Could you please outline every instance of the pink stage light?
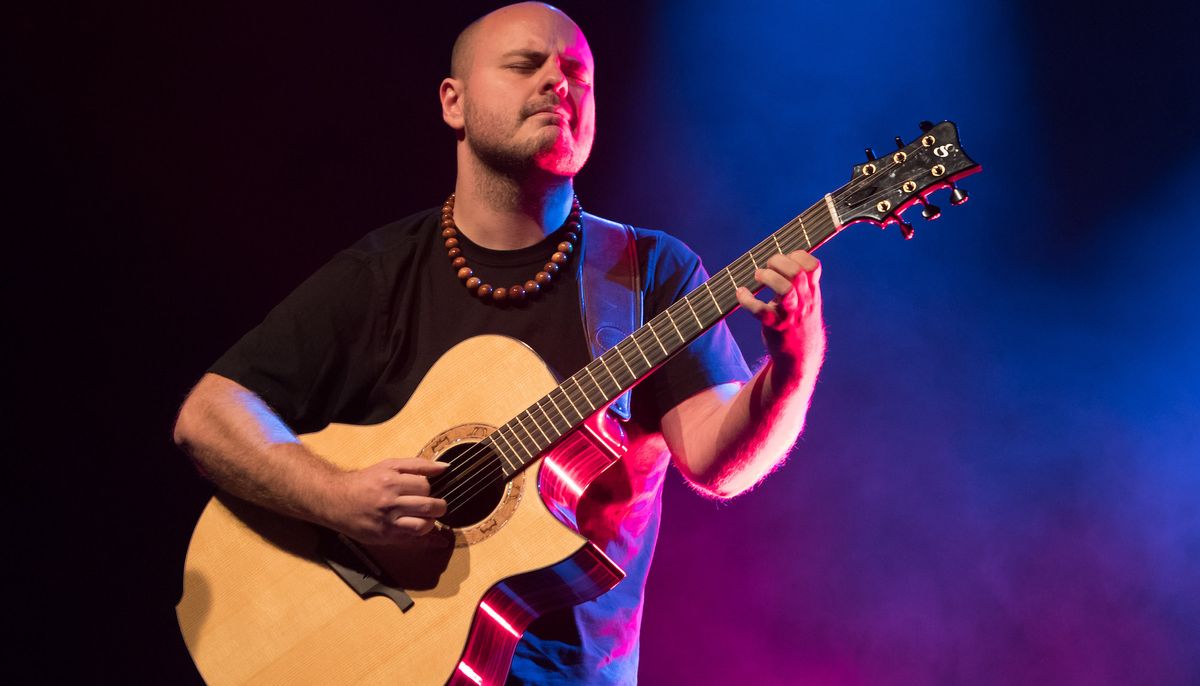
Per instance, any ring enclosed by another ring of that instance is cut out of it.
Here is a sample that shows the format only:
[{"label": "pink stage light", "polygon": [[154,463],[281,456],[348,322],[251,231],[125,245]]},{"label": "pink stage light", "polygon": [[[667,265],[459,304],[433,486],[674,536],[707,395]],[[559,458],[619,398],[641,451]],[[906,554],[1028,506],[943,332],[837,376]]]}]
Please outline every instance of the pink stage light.
[{"label": "pink stage light", "polygon": [[521,634],[514,629],[511,624],[485,602],[481,602],[479,606],[499,624],[516,638],[520,638]]},{"label": "pink stage light", "polygon": [[482,686],[482,677],[463,661],[458,664],[458,670],[475,683]]},{"label": "pink stage light", "polygon": [[584,490],[563,470],[548,457],[543,459],[543,463],[571,489],[578,496],[582,496]]}]

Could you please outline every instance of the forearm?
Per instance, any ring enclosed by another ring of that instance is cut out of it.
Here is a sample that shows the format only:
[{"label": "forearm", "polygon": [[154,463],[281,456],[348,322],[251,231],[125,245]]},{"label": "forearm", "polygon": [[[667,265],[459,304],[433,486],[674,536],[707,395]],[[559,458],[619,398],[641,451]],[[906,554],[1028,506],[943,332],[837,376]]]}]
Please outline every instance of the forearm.
[{"label": "forearm", "polygon": [[209,373],[197,385],[181,408],[174,433],[176,443],[191,457],[201,471],[224,491],[282,513],[321,524],[326,523],[327,487],[340,470],[307,449],[275,413],[255,394],[234,382]]},{"label": "forearm", "polygon": [[814,351],[815,355],[799,366],[772,360],[730,398],[724,399],[714,394],[703,400],[706,406],[679,432],[683,445],[677,458],[686,477],[700,488],[720,497],[732,497],[752,487],[784,460],[802,431],[820,366],[820,352]]}]

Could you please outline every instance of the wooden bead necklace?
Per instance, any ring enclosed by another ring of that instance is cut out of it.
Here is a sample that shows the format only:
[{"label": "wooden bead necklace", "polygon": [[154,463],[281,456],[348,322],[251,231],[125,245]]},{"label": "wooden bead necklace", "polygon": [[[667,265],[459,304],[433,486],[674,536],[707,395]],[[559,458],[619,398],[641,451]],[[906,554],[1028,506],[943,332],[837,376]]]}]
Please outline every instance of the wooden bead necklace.
[{"label": "wooden bead necklace", "polygon": [[453,217],[455,195],[451,194],[442,206],[441,215],[441,235],[458,278],[463,281],[466,288],[482,299],[490,299],[495,302],[520,301],[528,297],[535,297],[547,286],[566,264],[575,248],[581,228],[582,211],[577,197],[573,197],[572,207],[562,228],[566,228],[565,239],[556,246],[556,250],[541,270],[523,284],[517,284],[507,288],[494,288],[490,283],[486,283],[469,267],[460,247],[458,236],[459,231]]}]

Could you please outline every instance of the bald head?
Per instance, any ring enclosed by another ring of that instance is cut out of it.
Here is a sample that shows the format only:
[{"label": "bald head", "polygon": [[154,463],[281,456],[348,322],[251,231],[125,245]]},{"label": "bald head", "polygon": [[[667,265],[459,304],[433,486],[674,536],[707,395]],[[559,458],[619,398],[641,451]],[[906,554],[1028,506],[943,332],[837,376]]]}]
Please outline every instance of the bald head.
[{"label": "bald head", "polygon": [[578,26],[562,11],[548,4],[537,2],[522,2],[499,8],[475,20],[460,32],[453,45],[451,57],[451,67],[450,74],[452,78],[463,79],[469,73],[474,56],[474,49],[480,36],[485,34],[489,29],[493,29],[508,22],[526,20],[543,17],[547,15],[554,15],[568,22],[578,30]]}]

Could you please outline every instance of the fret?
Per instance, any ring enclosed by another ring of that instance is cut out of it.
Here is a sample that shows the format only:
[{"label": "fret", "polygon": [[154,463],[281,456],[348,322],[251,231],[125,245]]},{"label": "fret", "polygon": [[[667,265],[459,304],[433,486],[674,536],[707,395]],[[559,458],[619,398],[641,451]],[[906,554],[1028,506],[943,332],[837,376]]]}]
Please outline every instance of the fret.
[{"label": "fret", "polygon": [[522,450],[527,454],[532,455],[533,453],[525,443],[524,441],[511,425],[515,422],[519,427],[519,421],[515,419],[504,425],[509,427],[509,432],[521,445]]},{"label": "fret", "polygon": [[682,300],[687,306],[693,315],[700,329],[703,329],[704,327],[690,301],[690,296],[685,296]]},{"label": "fret", "polygon": [[802,216],[797,218],[799,224],[807,245],[807,250],[811,251],[812,247],[812,242],[805,227]]},{"label": "fret", "polygon": [[[533,407],[540,411],[546,422],[552,431],[556,430],[553,420],[542,405],[542,402],[546,396],[534,403]],[[545,431],[541,421],[534,419],[536,427],[543,437],[548,443],[553,441]],[[531,418],[534,418],[531,413]]]},{"label": "fret", "polygon": [[[538,441],[526,425],[526,420],[521,419],[522,415],[531,420],[531,417],[528,410],[516,416],[516,426],[522,429],[535,449],[538,446]],[[531,455],[539,451],[534,449],[529,451]]]},{"label": "fret", "polygon": [[[558,405],[553,398],[553,391],[545,396],[551,403],[554,408],[558,413],[561,418],[565,421],[568,427],[569,427],[572,423],[562,411]],[[555,430],[558,431],[557,426],[555,426]]]},{"label": "fret", "polygon": [[638,342],[636,338],[636,332],[629,337],[629,338],[634,344],[642,358],[648,368],[653,367],[653,365],[648,358]]},{"label": "fret", "polygon": [[489,436],[480,442],[487,442],[502,459],[510,470],[516,470],[520,463],[519,459],[514,462],[514,460],[502,450],[500,445]]},{"label": "fret", "polygon": [[584,367],[584,371],[586,371],[589,376],[599,392],[601,398],[604,398],[606,394],[594,375],[590,369],[591,364]]},{"label": "fret", "polygon": [[704,286],[717,309],[719,313],[723,309],[713,293],[711,287],[705,282]]},{"label": "fret", "polygon": [[[504,428],[503,426],[498,428],[494,434],[499,436],[504,442],[508,447],[511,452],[515,455],[519,455],[520,454],[513,446],[509,440],[503,435]],[[492,443],[495,444],[495,441]]]},{"label": "fret", "polygon": [[681,343],[687,340],[682,334],[673,319],[673,315],[671,314],[671,310],[668,308],[664,313],[666,318],[671,324],[677,335]]},{"label": "fret", "polygon": [[655,330],[652,322],[646,326],[652,334],[662,350],[664,355],[664,359],[670,355],[662,341]]},{"label": "fret", "polygon": [[724,270],[727,275],[735,292],[739,286],[738,282],[734,278],[729,266]]},{"label": "fret", "polygon": [[604,355],[600,356],[597,360],[612,379],[616,385],[619,390],[622,385],[612,372],[607,363],[604,359]]},{"label": "fret", "polygon": [[[562,393],[575,412],[577,416],[581,418],[585,416],[579,409],[571,398],[569,393],[567,393],[564,389]],[[578,382],[573,377],[567,381],[573,381],[578,389],[579,385]],[[563,388],[561,385],[560,388]]]},{"label": "fret", "polygon": [[760,268],[757,262],[754,257],[753,252],[754,251],[750,251],[745,255],[750,258],[751,263],[756,271]]},{"label": "fret", "polygon": [[618,357],[622,362],[631,375],[631,380],[636,380],[638,376],[636,372],[631,368],[620,349],[619,350],[619,344],[615,346],[610,350],[615,351]]},{"label": "fret", "polygon": [[781,255],[785,254],[785,252],[779,243],[776,233],[772,233],[771,237],[779,254]]}]

